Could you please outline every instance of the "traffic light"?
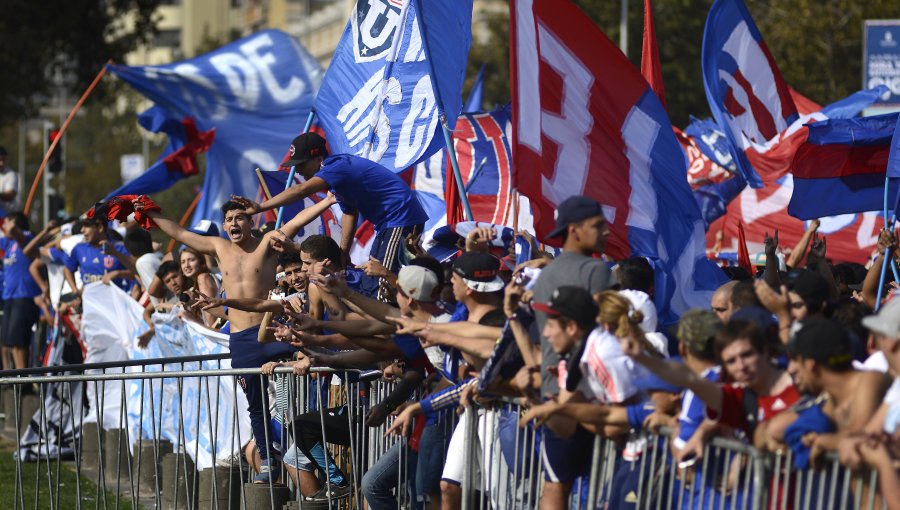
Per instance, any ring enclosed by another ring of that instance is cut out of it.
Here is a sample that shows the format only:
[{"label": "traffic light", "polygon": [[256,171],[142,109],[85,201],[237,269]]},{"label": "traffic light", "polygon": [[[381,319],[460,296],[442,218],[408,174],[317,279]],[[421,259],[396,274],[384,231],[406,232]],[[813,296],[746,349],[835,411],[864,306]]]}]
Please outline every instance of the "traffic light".
[{"label": "traffic light", "polygon": [[[62,171],[63,161],[63,140],[60,140],[58,144],[51,153],[47,166],[47,171],[54,174]],[[60,131],[57,129],[49,130],[48,141],[48,148],[59,136]]]}]

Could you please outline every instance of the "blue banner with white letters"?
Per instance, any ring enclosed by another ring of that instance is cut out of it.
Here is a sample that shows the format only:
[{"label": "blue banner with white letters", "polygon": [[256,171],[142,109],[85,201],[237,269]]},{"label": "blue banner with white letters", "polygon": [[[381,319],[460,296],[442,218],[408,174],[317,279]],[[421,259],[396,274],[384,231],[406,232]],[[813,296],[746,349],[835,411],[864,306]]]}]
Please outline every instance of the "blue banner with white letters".
[{"label": "blue banner with white letters", "polygon": [[347,153],[362,156],[395,171],[400,172],[433,154],[444,145],[439,118],[445,112],[451,130],[462,107],[462,87],[471,40],[472,0],[358,0],[329,67],[316,102],[316,111],[333,153]]},{"label": "blue banner with white letters", "polygon": [[869,89],[882,85],[888,88],[873,106],[877,107],[900,108],[900,20],[866,20],[865,25],[865,39],[863,63],[864,89]]},{"label": "blue banner with white letters", "polygon": [[294,137],[302,131],[323,75],[322,67],[294,38],[279,30],[265,30],[231,43],[209,53],[187,60],[159,66],[109,66],[110,71],[156,104],[158,114],[177,122],[192,116],[201,133],[215,128],[215,139],[206,156],[206,171],[202,193],[192,223],[205,219],[221,222],[220,207],[232,194],[255,197],[258,185],[254,169],[273,170],[277,168]]}]

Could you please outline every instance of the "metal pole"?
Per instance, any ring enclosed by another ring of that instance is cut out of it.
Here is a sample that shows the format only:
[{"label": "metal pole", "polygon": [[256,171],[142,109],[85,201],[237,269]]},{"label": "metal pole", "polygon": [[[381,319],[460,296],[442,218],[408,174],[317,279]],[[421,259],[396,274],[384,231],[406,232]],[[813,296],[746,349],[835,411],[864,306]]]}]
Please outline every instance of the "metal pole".
[{"label": "metal pole", "polygon": [[[444,136],[446,149],[447,149],[458,190],[464,209],[467,220],[475,221],[468,201],[466,191],[461,176],[452,139],[451,133],[444,108],[444,104],[440,95],[440,90],[435,80],[436,76],[432,59],[431,59],[426,30],[423,20],[424,15],[423,4],[421,0],[415,0],[416,15],[416,20],[419,26],[419,30],[422,36],[422,43],[425,50],[427,63],[428,63],[435,97],[440,113],[440,122]],[[453,114],[457,116],[458,112],[451,112]]]},{"label": "metal pole", "polygon": [[[42,202],[43,224],[46,225],[49,219],[49,171],[44,171],[42,178]],[[53,125],[46,120],[43,124],[43,147],[45,154],[48,150],[49,140],[49,133]]]},{"label": "metal pole", "polygon": [[467,220],[474,221],[474,217],[467,196],[466,189],[463,183],[456,155],[455,149],[445,114],[441,114],[440,121],[445,140],[446,146],[461,202],[464,208],[465,215]]},{"label": "metal pole", "polygon": [[619,46],[621,51],[627,56],[628,54],[627,48],[628,34],[628,10],[629,0],[621,0]]},{"label": "metal pole", "polygon": [[[303,133],[308,133],[315,117],[315,111],[311,110],[309,114],[304,128]],[[292,186],[296,170],[295,166],[292,166],[290,170],[288,178],[285,185],[285,190]],[[278,209],[275,228],[277,229],[282,225],[284,206],[283,206]]]},{"label": "metal pole", "polygon": [[[25,184],[26,158],[25,154],[26,148],[25,138],[27,126],[27,122],[19,121],[19,128],[18,151],[18,193],[20,196]],[[19,203],[16,208],[21,208],[21,203]]]}]

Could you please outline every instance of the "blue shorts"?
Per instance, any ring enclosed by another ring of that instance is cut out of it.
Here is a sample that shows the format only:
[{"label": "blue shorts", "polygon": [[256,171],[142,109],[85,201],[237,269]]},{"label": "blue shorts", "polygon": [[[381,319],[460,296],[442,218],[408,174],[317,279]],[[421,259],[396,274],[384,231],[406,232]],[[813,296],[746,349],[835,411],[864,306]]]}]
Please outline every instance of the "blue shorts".
[{"label": "blue shorts", "polygon": [[39,309],[32,298],[16,298],[3,301],[3,309],[2,330],[0,330],[0,339],[3,345],[10,347],[26,347],[32,344],[33,333],[32,328],[39,318]]},{"label": "blue shorts", "polygon": [[[385,268],[396,275],[401,267],[401,257],[405,257],[405,240],[408,235],[422,232],[423,225],[387,228],[376,232],[369,255],[380,261]],[[384,301],[394,301],[395,296],[388,296],[383,291],[379,292],[381,279],[363,275],[359,287],[361,294]]]},{"label": "blue shorts", "polygon": [[589,432],[581,426],[577,426],[575,433],[569,438],[558,437],[549,427],[545,426],[541,430],[543,437],[541,456],[542,462],[545,469],[545,480],[550,482],[561,483],[573,482],[577,477],[589,474],[590,470],[590,463],[593,451],[594,435]]}]

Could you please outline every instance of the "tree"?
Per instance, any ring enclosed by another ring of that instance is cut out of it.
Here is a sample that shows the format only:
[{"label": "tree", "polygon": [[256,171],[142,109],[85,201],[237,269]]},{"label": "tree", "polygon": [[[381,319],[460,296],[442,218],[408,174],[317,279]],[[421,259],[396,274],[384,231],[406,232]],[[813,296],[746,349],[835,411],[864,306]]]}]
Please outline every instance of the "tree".
[{"label": "tree", "polygon": [[[802,94],[823,105],[843,98],[861,88],[862,25],[865,19],[887,19],[900,17],[900,3],[893,0],[745,0],[750,11],[788,84]],[[714,0],[654,0],[653,4],[668,111],[674,126],[688,125],[691,116],[706,117],[710,115],[701,76],[701,58],[702,38],[707,15]],[[479,67],[486,64],[484,99],[485,105],[504,104],[509,100],[509,31],[508,14],[495,15],[489,22],[490,35],[484,43],[474,42],[470,56],[466,87],[470,88]],[[573,0],[613,41],[618,42],[620,2],[608,0]],[[636,66],[640,64],[643,23],[643,0],[629,0],[627,55]]]},{"label": "tree", "polygon": [[4,0],[0,28],[0,66],[4,71],[4,79],[0,81],[0,126],[31,115],[61,86],[68,88],[73,94],[80,94],[108,60],[122,61],[125,55],[154,34],[157,18],[154,13],[161,0],[54,0],[39,2],[24,0]]}]

